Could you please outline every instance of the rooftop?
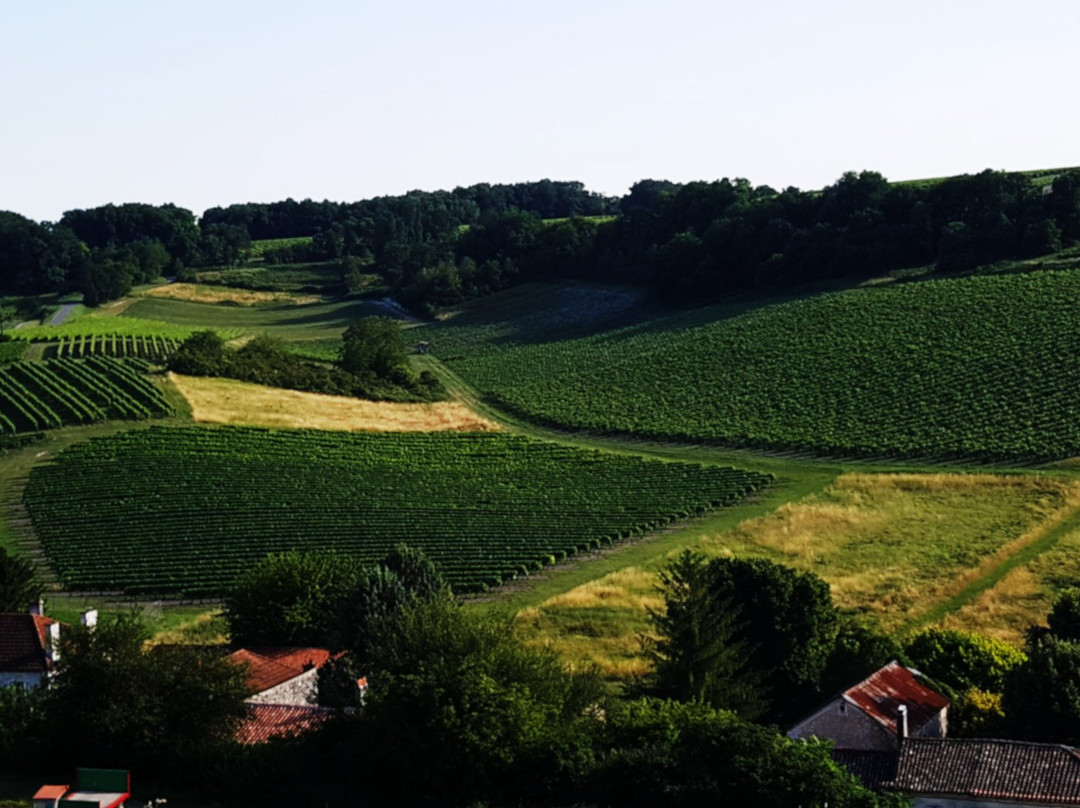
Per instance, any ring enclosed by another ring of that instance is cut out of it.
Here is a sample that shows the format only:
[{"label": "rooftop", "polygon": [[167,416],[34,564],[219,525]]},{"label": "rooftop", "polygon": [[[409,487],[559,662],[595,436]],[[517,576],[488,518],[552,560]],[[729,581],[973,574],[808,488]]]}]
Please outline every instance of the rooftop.
[{"label": "rooftop", "polygon": [[331,708],[307,706],[248,704],[248,717],[241,724],[233,737],[241,744],[256,744],[266,742],[273,738],[290,737],[321,727],[333,719],[336,712]]},{"label": "rooftop", "polygon": [[20,673],[45,673],[50,666],[45,652],[48,645],[48,626],[58,622],[50,618],[38,615],[11,613],[0,613],[0,671]]},{"label": "rooftop", "polygon": [[992,739],[938,739],[908,738],[901,745],[894,780],[882,784],[886,789],[918,794],[961,795],[985,799],[1013,800],[1052,805],[1080,805],[1080,756],[1076,750],[1067,746]]},{"label": "rooftop", "polygon": [[913,733],[933,719],[940,711],[950,705],[947,699],[918,682],[913,672],[894,660],[844,692],[843,696],[892,732],[896,732],[896,719],[899,706],[906,705],[908,712],[909,730]]}]

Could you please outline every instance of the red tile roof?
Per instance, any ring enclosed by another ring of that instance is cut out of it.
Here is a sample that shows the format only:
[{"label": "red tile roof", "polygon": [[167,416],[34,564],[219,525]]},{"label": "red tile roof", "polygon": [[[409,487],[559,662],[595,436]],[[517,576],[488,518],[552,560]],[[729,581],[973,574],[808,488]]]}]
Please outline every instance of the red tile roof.
[{"label": "red tile roof", "polygon": [[68,792],[70,786],[64,785],[44,785],[36,792],[32,798],[34,800],[55,800],[61,797]]},{"label": "red tile roof", "polygon": [[308,706],[248,704],[248,717],[241,724],[235,734],[236,741],[243,744],[255,744],[267,742],[272,738],[289,737],[317,729],[332,720],[336,712],[331,708]]},{"label": "red tile roof", "polygon": [[246,649],[240,649],[228,655],[228,659],[236,664],[247,665],[247,684],[252,693],[261,693],[304,673],[304,669],[281,663]]},{"label": "red tile roof", "polygon": [[913,794],[963,796],[991,800],[1011,800],[1027,804],[1080,805],[1080,756],[1075,749],[1066,746],[991,739],[943,739],[909,738],[901,744],[895,779],[882,783],[884,789]]},{"label": "red tile roof", "polygon": [[896,719],[899,705],[907,705],[909,733],[915,734],[950,703],[947,699],[918,682],[911,670],[894,661],[844,692],[845,697],[892,732],[896,733]]},{"label": "red tile roof", "polygon": [[48,626],[58,622],[50,618],[38,615],[7,613],[0,613],[0,672],[43,673],[49,669],[49,663],[45,652],[48,645]]},{"label": "red tile roof", "polygon": [[[278,663],[293,667],[299,672],[310,669],[312,667],[321,668],[333,657],[327,649],[310,647],[266,647],[256,646],[247,648],[247,650]],[[338,654],[334,658],[342,655]]]}]

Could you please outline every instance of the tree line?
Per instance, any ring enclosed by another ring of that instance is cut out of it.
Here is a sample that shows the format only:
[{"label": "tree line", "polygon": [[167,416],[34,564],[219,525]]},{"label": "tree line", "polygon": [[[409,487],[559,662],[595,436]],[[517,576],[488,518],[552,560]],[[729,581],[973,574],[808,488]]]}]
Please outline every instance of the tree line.
[{"label": "tree line", "polygon": [[344,275],[363,269],[382,275],[391,291],[411,306],[432,308],[489,293],[528,278],[567,278],[647,285],[661,302],[705,302],[736,291],[789,288],[815,282],[931,265],[943,272],[961,272],[995,261],[1045,255],[1080,241],[1080,170],[1072,169],[1047,178],[989,170],[933,182],[892,184],[876,171],[850,172],[819,192],[754,186],[743,178],[681,184],[643,179],[619,200],[587,191],[581,183],[544,181],[511,185],[479,185],[447,191],[409,193],[346,203],[307,200],[241,204],[208,209],[197,222],[191,212],[173,205],[112,205],[66,212],[58,223],[37,223],[13,213],[0,213],[0,292],[25,294],[82,289],[91,304],[120,295],[133,283],[192,267],[232,265],[241,259],[252,239],[311,237],[302,243],[283,244],[262,254],[265,262],[340,261]]}]

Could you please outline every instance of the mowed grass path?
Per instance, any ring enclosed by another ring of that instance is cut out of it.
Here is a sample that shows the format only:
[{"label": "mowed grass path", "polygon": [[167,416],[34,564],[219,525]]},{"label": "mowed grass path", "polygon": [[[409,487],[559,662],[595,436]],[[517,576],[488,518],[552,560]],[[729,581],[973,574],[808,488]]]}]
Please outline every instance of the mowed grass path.
[{"label": "mowed grass path", "polygon": [[608,291],[570,286],[533,299],[537,309],[520,318],[520,295],[496,298],[466,307],[458,317],[414,331],[414,338],[431,340],[433,353],[493,404],[531,421],[587,432],[782,450],[793,449],[842,456],[938,457],[1018,460],[1059,458],[1080,454],[1080,379],[1080,271],[1047,272],[925,281],[817,295],[785,302],[764,301],[714,307],[660,317],[635,314],[634,303]]},{"label": "mowed grass path", "polygon": [[372,315],[387,315],[386,309],[373,302],[351,300],[326,302],[303,305],[270,305],[254,307],[225,306],[157,298],[142,298],[130,305],[120,316],[154,320],[193,329],[205,328],[239,330],[250,333],[266,333],[287,340],[313,340],[334,338],[359,318]]}]

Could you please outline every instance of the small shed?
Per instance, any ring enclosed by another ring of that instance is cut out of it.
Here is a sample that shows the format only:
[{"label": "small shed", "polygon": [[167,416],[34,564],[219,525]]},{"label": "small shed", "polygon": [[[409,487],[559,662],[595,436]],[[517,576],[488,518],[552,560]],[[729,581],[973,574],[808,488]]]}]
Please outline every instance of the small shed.
[{"label": "small shed", "polygon": [[122,770],[83,768],[78,768],[75,789],[71,790],[69,785],[44,785],[33,796],[34,808],[123,808],[124,804],[130,797],[130,772]]}]

